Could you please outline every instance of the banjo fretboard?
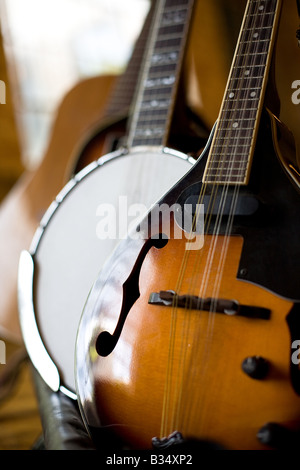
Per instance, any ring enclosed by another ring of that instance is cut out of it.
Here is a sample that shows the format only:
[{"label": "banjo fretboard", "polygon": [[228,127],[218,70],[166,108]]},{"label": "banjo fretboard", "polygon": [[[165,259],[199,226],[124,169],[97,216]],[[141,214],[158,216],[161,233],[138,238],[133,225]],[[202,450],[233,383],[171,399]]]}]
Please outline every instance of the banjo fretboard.
[{"label": "banjo fretboard", "polygon": [[193,0],[164,0],[158,2],[153,29],[149,45],[149,50],[142,76],[129,133],[128,146],[153,145],[164,145],[166,140],[172,114],[184,52],[193,3]]}]

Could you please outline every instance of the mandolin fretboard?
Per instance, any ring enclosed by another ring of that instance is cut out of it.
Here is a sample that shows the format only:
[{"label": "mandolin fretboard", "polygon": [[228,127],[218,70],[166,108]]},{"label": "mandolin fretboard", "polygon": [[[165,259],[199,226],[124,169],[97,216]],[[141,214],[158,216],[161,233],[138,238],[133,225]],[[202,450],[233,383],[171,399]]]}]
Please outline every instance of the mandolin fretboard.
[{"label": "mandolin fretboard", "polygon": [[274,36],[274,26],[279,13],[279,0],[249,0],[233,61],[217,124],[216,129],[203,179],[204,183],[231,184],[246,184],[249,178],[250,168],[258,128],[269,65]]}]

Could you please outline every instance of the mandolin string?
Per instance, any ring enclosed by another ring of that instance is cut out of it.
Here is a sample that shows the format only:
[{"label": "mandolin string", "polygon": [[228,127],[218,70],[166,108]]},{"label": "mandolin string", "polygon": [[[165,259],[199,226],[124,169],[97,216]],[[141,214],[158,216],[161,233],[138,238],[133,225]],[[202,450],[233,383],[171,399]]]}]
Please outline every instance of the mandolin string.
[{"label": "mandolin string", "polygon": [[[185,333],[182,327],[180,337],[185,342],[181,341],[181,350],[179,366],[179,372],[177,377],[176,384],[180,384],[179,398],[176,410],[173,413],[173,420],[170,425],[170,429],[177,429],[178,427],[180,413],[183,390],[183,379],[184,367],[186,359],[187,343],[188,337],[190,314],[184,316]],[[197,281],[195,274],[198,272],[197,268],[201,263],[203,256],[203,250],[199,250],[201,254],[197,253],[198,262],[194,262],[194,273],[191,279],[190,285],[188,293],[192,293]],[[190,253],[185,251],[176,288],[176,292],[179,292],[185,273],[186,266]],[[206,191],[207,185],[203,183],[198,200],[198,204],[203,203],[204,196]],[[217,185],[214,184],[212,194],[209,200],[210,202],[210,206],[213,207],[217,193]],[[205,216],[205,221],[204,223],[205,227],[210,226],[212,216],[209,207]],[[176,302],[173,306],[173,310],[172,314],[173,316],[177,315],[177,305]],[[174,332],[172,332],[172,344],[174,344]],[[175,414],[176,416],[176,424],[174,424]],[[215,133],[219,133],[217,129]],[[188,307],[186,307],[186,311],[188,311]],[[173,359],[169,355],[171,361]],[[192,282],[194,285],[191,287]],[[192,234],[190,231],[190,237]],[[196,211],[195,218],[197,215]],[[174,389],[173,394],[174,396]]]},{"label": "mandolin string", "polygon": [[[220,259],[218,274],[215,281],[215,285],[213,295],[214,298],[217,298],[219,294],[221,279],[222,281],[223,275],[225,262],[228,250],[229,236],[232,232],[233,219],[236,208],[236,206],[238,199],[239,191],[240,189],[238,184],[234,188],[234,192],[230,211],[230,215],[227,226],[225,236],[223,240],[223,246],[221,254]],[[254,60],[257,55],[258,42],[256,42],[255,45],[252,57]],[[252,28],[257,30],[261,25],[256,22]],[[253,62],[251,65],[247,64],[247,67],[253,67]],[[215,315],[210,315],[213,320],[215,319]],[[247,88],[251,89],[250,82]],[[210,336],[212,339],[212,330]],[[245,102],[246,107],[248,102]],[[249,80],[251,81],[251,78],[249,76]],[[266,51],[266,55],[269,50]]]},{"label": "mandolin string", "polygon": [[[223,270],[223,266],[225,262],[225,253],[227,252],[228,248],[228,240],[229,242],[228,234],[230,234],[232,229],[231,229],[233,221],[233,216],[235,212],[235,209],[238,197],[238,193],[239,189],[237,185],[235,194],[232,200],[232,206],[230,212],[232,215],[230,221],[229,219],[228,227],[226,232],[227,238],[225,236],[224,241],[224,245],[223,254],[221,258],[221,269],[219,269],[219,279],[221,279]],[[227,189],[225,192],[227,196],[227,194],[229,185],[227,185]],[[187,335],[183,333],[182,337],[187,337]],[[186,315],[186,319],[187,317],[189,320],[190,315]],[[225,196],[223,194],[223,200],[225,200]],[[222,215],[223,209],[221,212],[220,210],[220,215]],[[216,234],[219,230],[215,230]],[[184,353],[181,357],[185,357]],[[217,291],[220,289],[218,288],[215,290]],[[181,362],[183,363],[186,361],[184,360]],[[213,313],[215,309],[212,309]],[[186,351],[186,348],[184,348],[184,351]],[[187,329],[188,331],[189,327],[189,325]],[[254,26],[257,28],[257,25]],[[214,315],[211,317],[214,318]],[[224,167],[224,163],[223,161],[223,165]],[[224,190],[223,188],[223,192],[224,194]]]},{"label": "mandolin string", "polygon": [[[200,292],[206,289],[210,271],[211,271],[211,265],[215,252],[217,241],[217,234],[219,234],[219,231],[222,218],[223,218],[224,206],[227,197],[229,185],[225,185],[221,199],[219,207],[221,206],[215,226],[214,233],[215,231],[215,243],[210,245],[210,252],[208,256],[208,260],[210,257],[210,263],[206,265],[206,273],[204,273],[202,284],[202,288],[200,288]],[[219,284],[222,277],[226,255],[228,250],[229,236],[232,230],[233,217],[234,215],[238,198],[239,189],[239,185],[235,185],[235,192],[232,200],[229,219],[228,224],[223,241],[223,247],[220,259],[220,263],[218,271],[219,275],[216,282]],[[229,177],[231,171],[233,168],[234,158],[232,158],[232,161],[229,165],[228,169]],[[218,298],[219,287],[217,285],[214,290],[215,294],[213,298]],[[214,319],[215,315],[211,315],[211,313],[215,313],[215,308],[212,308],[209,315],[209,319]],[[212,329],[213,322],[209,323],[208,321],[208,328]],[[203,282],[206,278],[206,287],[203,286]],[[224,167],[225,162],[223,160],[222,166]],[[211,335],[205,335],[208,336],[212,336],[212,332]]]},{"label": "mandolin string", "polygon": [[[177,404],[175,412],[173,410],[169,411],[170,417],[168,425],[168,429],[172,430],[177,428],[176,422],[178,422],[178,412],[180,407],[182,392],[182,386],[184,366],[186,359],[187,348],[186,343],[188,339],[189,324],[190,320],[190,315],[184,315],[184,328],[181,328],[180,335],[181,342],[184,341],[180,348],[181,352],[179,356],[179,360],[177,377],[174,380],[176,388],[176,393],[174,393],[174,386],[172,389],[172,394],[178,396],[177,400],[172,400]],[[175,292],[180,292],[186,271],[187,264],[189,259],[192,254],[189,250],[185,250],[184,255],[182,260],[176,285]],[[178,302],[175,300],[172,306],[172,311],[171,315],[173,319],[177,318],[178,310]],[[170,335],[172,347],[174,347],[176,335],[175,320]],[[198,203],[204,198],[205,192],[207,186],[203,185],[200,193]],[[161,435],[167,435],[167,413],[164,420],[164,430]],[[169,386],[166,390],[166,395],[171,394],[171,376],[168,381]],[[169,353],[169,362],[173,363],[173,354]],[[196,222],[196,218],[200,215],[196,212],[194,219],[194,225]],[[191,229],[188,238],[190,240],[193,234]],[[192,288],[189,286],[188,294],[193,292]],[[187,304],[186,309],[190,309]],[[178,391],[178,387],[180,384],[179,393]]]},{"label": "mandolin string", "polygon": [[[205,213],[204,233],[211,224],[212,214],[210,208],[214,207],[219,188],[219,184],[212,184],[212,192],[210,196],[206,214]],[[190,287],[188,293],[192,294],[195,290],[197,279],[197,275],[199,272],[199,267],[203,260],[203,250],[199,250],[196,255],[196,259],[193,265],[193,274],[191,278]],[[200,288],[200,293],[205,291],[203,285],[206,278],[208,282],[213,257],[210,253],[215,250],[215,245],[210,244],[210,250],[207,258],[211,260],[211,262],[206,264],[202,282],[202,288]],[[186,357],[188,334],[186,333],[181,334],[181,338],[185,338],[184,346],[180,347],[184,353],[180,353],[181,363],[185,365],[185,357]],[[197,202],[201,205],[203,201],[208,185],[204,183],[201,188],[200,194]],[[184,328],[188,333],[190,320],[190,314],[184,316],[184,321],[189,324]],[[182,366],[180,377],[182,376],[180,397],[182,397],[183,391],[183,377],[184,367]],[[176,423],[179,423],[179,416],[180,402],[177,411],[177,416]],[[218,138],[218,134],[220,130],[219,126],[216,130],[216,141]],[[178,283],[178,287],[181,283],[181,278]],[[222,212],[223,211],[219,211],[219,218]],[[213,234],[217,232],[217,230],[213,230]],[[226,199],[223,196],[224,204]],[[200,294],[199,298],[204,298]],[[181,276],[184,277],[184,271]],[[188,257],[186,253],[185,258]],[[175,428],[179,426],[176,424]],[[188,310],[187,306],[186,310]]]},{"label": "mandolin string", "polygon": [[[234,188],[229,216],[225,233],[223,240],[223,244],[219,260],[219,266],[217,271],[217,275],[215,280],[213,294],[213,298],[217,298],[219,294],[220,290],[220,284],[223,277],[225,262],[228,250],[229,237],[232,232],[233,219],[236,209],[236,205],[238,200],[239,190],[240,190],[239,185],[235,185]],[[209,314],[212,320],[211,327],[211,334],[206,337],[212,339],[213,330],[213,326],[216,316]],[[257,29],[257,25],[258,24],[254,23],[254,28],[252,25],[252,30]],[[250,83],[245,87],[250,90]],[[242,70],[244,69],[245,61],[242,65]],[[244,109],[246,105],[247,107],[247,102],[244,102]],[[239,111],[245,111],[246,110],[241,108]],[[238,148],[238,142],[235,151],[236,152]],[[246,85],[247,79],[246,81],[244,77],[244,82]],[[240,163],[240,169],[243,167]],[[245,50],[245,58],[247,52]],[[245,133],[248,134],[249,130]],[[256,56],[250,56],[252,58]],[[247,123],[247,121],[242,121]],[[249,64],[246,65],[249,67]],[[257,52],[257,48],[256,51],[253,52]],[[254,45],[257,46],[257,44]]]},{"label": "mandolin string", "polygon": [[[167,417],[170,406],[170,402],[171,396],[170,389],[172,381],[174,360],[175,333],[176,329],[177,319],[177,312],[175,307],[173,314],[171,316],[171,320],[169,338],[169,347],[167,365],[165,387],[164,391],[162,413],[161,424],[161,428],[160,433],[161,437],[165,436],[167,432],[166,429]],[[194,0],[190,0],[185,4],[181,5],[182,10],[184,7],[186,10],[185,28],[184,29],[183,37],[186,37],[188,26],[191,18],[191,14],[194,3]]]},{"label": "mandolin string", "polygon": [[[209,250],[207,257],[207,261],[205,267],[199,292],[200,293],[199,297],[202,298],[206,297],[202,293],[206,291],[211,271],[212,265],[213,260],[218,240],[219,229],[218,227],[220,223],[224,209],[224,205],[226,201],[227,189],[226,191],[226,185],[223,189],[216,221],[215,223],[215,227],[213,231],[213,237],[214,243],[210,243]],[[213,187],[214,199],[212,205],[214,207],[216,195],[219,190],[219,185],[214,183]],[[198,255],[198,261],[199,262],[195,263],[194,270],[195,272],[194,279],[196,279],[196,276],[199,272],[199,266],[200,258]],[[193,344],[198,344],[197,340],[199,339],[199,327],[197,333],[194,337],[195,339]],[[225,130],[221,128],[221,131],[219,131],[220,127],[216,131],[216,141],[218,141],[218,135]],[[209,313],[208,318],[208,324],[207,329],[210,330],[210,321],[212,316]],[[218,170],[224,169],[225,162],[223,161],[219,166]],[[208,354],[209,349],[206,342],[206,351],[204,351],[204,356]],[[189,413],[185,413],[186,420],[190,419],[189,418]],[[209,362],[206,360],[202,360],[202,362],[207,364]],[[215,310],[214,306],[212,306],[211,311],[214,312]],[[202,368],[202,375],[204,374],[205,370]],[[227,146],[230,145],[228,141]],[[225,110],[228,111],[225,106]],[[195,358],[195,355],[191,356]],[[210,217],[209,224],[211,221]],[[193,361],[195,364],[196,360]]]}]

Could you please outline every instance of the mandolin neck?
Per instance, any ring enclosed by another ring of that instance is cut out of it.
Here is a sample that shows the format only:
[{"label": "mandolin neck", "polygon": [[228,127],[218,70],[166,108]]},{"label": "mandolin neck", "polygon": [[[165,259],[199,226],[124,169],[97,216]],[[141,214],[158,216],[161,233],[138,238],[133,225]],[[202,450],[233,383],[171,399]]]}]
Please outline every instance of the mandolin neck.
[{"label": "mandolin neck", "polygon": [[194,0],[161,0],[157,2],[152,31],[148,46],[148,52],[140,79],[139,88],[137,92],[133,114],[130,124],[128,142],[128,147],[141,146],[165,145],[167,140],[180,74]]},{"label": "mandolin neck", "polygon": [[215,132],[202,181],[211,184],[231,184],[246,185],[249,181],[251,166],[263,103],[264,96],[280,12],[281,0],[248,0],[246,9],[235,53],[221,107]]}]

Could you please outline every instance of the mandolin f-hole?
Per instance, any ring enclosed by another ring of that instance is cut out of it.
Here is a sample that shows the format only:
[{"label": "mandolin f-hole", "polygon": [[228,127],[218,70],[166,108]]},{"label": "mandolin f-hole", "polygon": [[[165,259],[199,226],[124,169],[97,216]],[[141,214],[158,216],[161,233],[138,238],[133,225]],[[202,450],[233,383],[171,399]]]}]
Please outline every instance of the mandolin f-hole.
[{"label": "mandolin f-hole", "polygon": [[139,283],[139,279],[142,265],[147,254],[152,247],[160,249],[167,245],[168,239],[167,235],[160,233],[147,240],[129,276],[123,285],[123,299],[121,311],[114,333],[112,334],[107,331],[103,331],[97,336],[95,347],[98,354],[103,357],[107,357],[113,351],[116,346],[122,331],[125,322],[131,308],[140,296]]}]

